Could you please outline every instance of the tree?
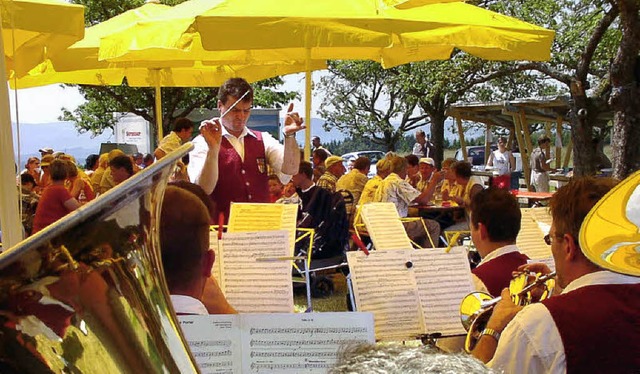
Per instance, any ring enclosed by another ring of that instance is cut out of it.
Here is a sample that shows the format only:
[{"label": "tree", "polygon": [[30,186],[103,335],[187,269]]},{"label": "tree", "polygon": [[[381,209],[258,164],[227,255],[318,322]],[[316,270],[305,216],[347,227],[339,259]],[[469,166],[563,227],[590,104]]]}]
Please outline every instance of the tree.
[{"label": "tree", "polygon": [[[116,121],[112,113],[117,112],[129,112],[134,113],[144,118],[151,123],[156,123],[155,114],[155,100],[153,88],[139,88],[129,87],[125,82],[119,86],[78,86],[79,91],[87,101],[72,112],[65,108],[60,119],[74,121],[79,132],[90,131],[95,134],[101,134],[105,129],[114,128]],[[193,110],[197,108],[215,108],[217,104],[217,88],[171,88],[165,87],[161,89],[163,117],[161,121],[164,133],[168,132],[175,118],[186,116]],[[85,21],[88,26],[94,25],[117,15],[125,11],[144,5],[145,0],[72,0],[71,2],[85,6]],[[254,84],[255,94],[254,105],[260,107],[271,107],[283,105],[299,95],[294,92],[282,92],[276,90],[283,82],[281,78],[275,77]],[[163,0],[165,5],[174,5],[185,0]]]}]

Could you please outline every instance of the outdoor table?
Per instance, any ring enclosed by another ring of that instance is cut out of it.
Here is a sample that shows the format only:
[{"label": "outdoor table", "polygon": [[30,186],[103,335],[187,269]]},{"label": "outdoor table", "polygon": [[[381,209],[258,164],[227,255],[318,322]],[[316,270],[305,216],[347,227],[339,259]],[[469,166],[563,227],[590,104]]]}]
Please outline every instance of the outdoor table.
[{"label": "outdoor table", "polygon": [[511,190],[512,194],[518,199],[522,198],[527,199],[527,203],[528,207],[532,207],[535,204],[542,202],[547,201],[552,197],[553,193],[551,192],[539,192],[525,191]]},{"label": "outdoor table", "polygon": [[456,203],[451,201],[452,202],[445,202],[431,203],[419,205],[417,204],[409,206],[409,216],[419,216],[424,217],[425,214],[430,213],[440,213],[451,212],[460,210],[464,210],[464,207],[460,206]]}]

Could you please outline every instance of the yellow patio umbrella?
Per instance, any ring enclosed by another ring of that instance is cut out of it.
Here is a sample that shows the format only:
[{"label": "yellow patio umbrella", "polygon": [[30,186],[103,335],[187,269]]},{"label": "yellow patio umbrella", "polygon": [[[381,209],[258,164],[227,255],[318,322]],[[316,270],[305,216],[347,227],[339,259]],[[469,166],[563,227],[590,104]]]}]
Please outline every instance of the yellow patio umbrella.
[{"label": "yellow patio umbrella", "polygon": [[[155,2],[148,2],[142,6],[123,13],[87,29],[84,38],[65,49],[30,71],[27,75],[10,82],[13,89],[26,88],[58,83],[97,85],[120,85],[126,77],[128,86],[139,87],[155,87],[156,113],[159,141],[162,137],[162,128],[161,87],[218,87],[228,78],[241,76],[251,82],[282,75],[304,71],[307,67],[305,61],[286,60],[276,64],[245,65],[237,64],[232,65],[217,61],[210,63],[204,60],[209,53],[202,54],[184,53],[180,50],[180,58],[174,58],[170,55],[157,56],[151,61],[137,60],[115,63],[97,60],[100,38],[123,29],[138,21],[162,14],[172,8]],[[312,66],[315,70],[327,67],[325,61],[315,61]]]},{"label": "yellow patio umbrella", "polygon": [[12,71],[18,76],[24,75],[33,67],[44,60],[46,56],[65,48],[84,36],[84,7],[55,0],[0,0],[0,7],[2,26],[2,33],[7,75]]},{"label": "yellow patio umbrella", "polygon": [[[66,46],[82,38],[84,31],[84,7],[51,0],[0,0],[0,11],[2,38],[0,42],[0,49],[4,51],[5,58],[0,59],[0,71],[8,72],[13,71],[15,75],[27,70],[43,60],[46,53]],[[15,171],[13,139],[7,84],[2,84],[0,88],[0,148],[0,226],[2,230],[2,244],[6,249],[19,242],[22,237],[22,229],[19,217],[18,206],[19,197],[15,185]]]},{"label": "yellow patio umbrella", "polygon": [[[399,9],[376,0],[328,0],[311,2],[304,0],[290,0],[284,3],[276,0],[191,0],[178,5],[157,18],[141,22],[129,29],[102,39],[99,58],[118,62],[123,56],[150,59],[169,50],[196,51],[219,51],[221,60],[239,63],[256,63],[293,58],[305,58],[309,60],[338,59],[366,59],[381,62],[385,68],[413,61],[448,59],[453,50],[457,48],[486,59],[504,60],[513,59],[545,60],[549,58],[554,32],[474,6],[459,2],[452,2]],[[310,74],[307,70],[307,117],[310,117]],[[306,142],[308,146],[310,133],[308,128]]]},{"label": "yellow patio umbrella", "polygon": [[580,246],[584,254],[595,264],[612,271],[635,276],[640,276],[640,170],[621,182],[599,201],[591,210],[583,222],[579,236]]}]

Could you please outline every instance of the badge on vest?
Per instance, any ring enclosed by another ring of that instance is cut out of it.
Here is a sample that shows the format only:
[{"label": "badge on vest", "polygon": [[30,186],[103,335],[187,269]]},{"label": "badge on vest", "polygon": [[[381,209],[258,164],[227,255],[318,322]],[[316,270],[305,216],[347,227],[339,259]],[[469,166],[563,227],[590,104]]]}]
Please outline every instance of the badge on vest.
[{"label": "badge on vest", "polygon": [[266,166],[266,159],[264,158],[257,158],[257,163],[258,171],[263,174],[265,174],[267,169]]}]

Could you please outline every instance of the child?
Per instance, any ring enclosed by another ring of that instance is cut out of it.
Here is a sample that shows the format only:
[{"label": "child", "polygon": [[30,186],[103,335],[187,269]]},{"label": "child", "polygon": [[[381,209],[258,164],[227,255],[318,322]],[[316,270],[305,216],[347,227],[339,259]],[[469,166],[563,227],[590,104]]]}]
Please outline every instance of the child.
[{"label": "child", "polygon": [[273,203],[275,202],[282,197],[283,193],[283,189],[284,187],[277,175],[273,174],[269,176],[268,185],[270,198],[270,202]]},{"label": "child", "polygon": [[285,185],[284,190],[282,197],[277,200],[276,203],[293,204],[298,204],[300,203],[300,199],[296,192],[294,184],[291,181]]}]

